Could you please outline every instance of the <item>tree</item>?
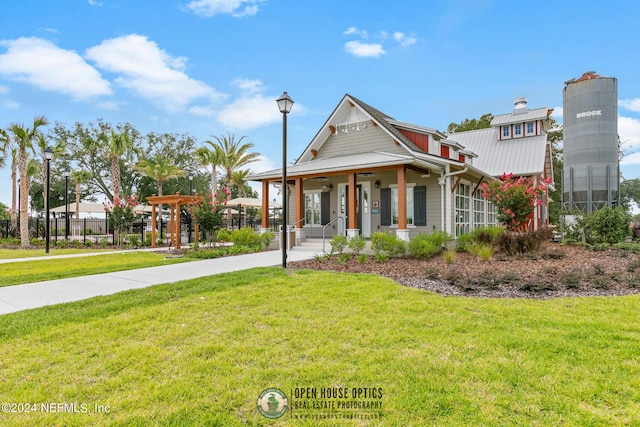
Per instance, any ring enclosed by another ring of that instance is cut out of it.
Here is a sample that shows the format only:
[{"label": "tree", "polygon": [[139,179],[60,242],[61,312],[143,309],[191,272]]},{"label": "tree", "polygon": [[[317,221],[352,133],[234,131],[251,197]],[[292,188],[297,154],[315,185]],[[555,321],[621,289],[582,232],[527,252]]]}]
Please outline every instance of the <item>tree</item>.
[{"label": "tree", "polygon": [[40,133],[39,128],[48,125],[48,120],[43,116],[34,118],[33,127],[29,128],[20,124],[11,124],[8,131],[13,135],[16,146],[18,150],[18,168],[20,176],[20,232],[21,246],[25,247],[29,246],[29,235],[27,210],[30,179],[28,179],[29,151],[33,149],[33,145],[36,138]]},{"label": "tree", "polygon": [[238,189],[238,197],[245,197],[244,189],[246,182],[246,178],[250,172],[247,168],[242,170],[233,171],[231,181],[232,185]]},{"label": "tree", "polygon": [[[53,152],[54,158],[59,158],[62,153],[64,153],[65,147],[64,141],[59,140],[51,147],[47,141],[47,138],[42,134],[38,134],[35,139],[35,145],[34,149],[42,158],[40,170],[40,175],[42,186],[42,196],[44,201],[45,195],[45,185],[46,179],[47,163],[45,159],[45,151],[49,146]],[[49,201],[45,201],[44,209],[46,209],[47,205]]]},{"label": "tree", "polygon": [[480,119],[465,119],[459,123],[451,122],[447,128],[447,133],[463,132],[468,131],[488,128],[490,127],[493,116],[490,112],[481,116]]},{"label": "tree", "polygon": [[[235,135],[230,134],[220,137],[214,136],[220,151],[220,165],[225,170],[226,188],[231,190],[233,172],[250,163],[257,161],[260,153],[248,151],[255,146],[251,143],[242,143],[245,136],[236,141]],[[227,209],[227,222],[229,226],[231,221],[230,209]]]},{"label": "tree", "polygon": [[164,182],[170,179],[177,179],[178,177],[185,176],[185,173],[178,167],[172,163],[170,159],[163,157],[158,157],[154,159],[146,159],[141,161],[136,167],[136,168],[141,174],[154,180],[157,185],[158,196],[163,196],[163,186]]},{"label": "tree", "polygon": [[212,147],[211,148],[203,146],[198,148],[195,152],[196,157],[197,157],[202,165],[211,167],[211,182],[210,187],[212,195],[217,194],[217,189],[218,185],[217,178],[217,168],[221,163],[221,158],[220,147],[208,140],[204,142]]},{"label": "tree", "polygon": [[547,133],[547,139],[551,146],[552,166],[554,181],[554,189],[549,191],[549,218],[551,223],[557,224],[559,221],[559,216],[563,210],[562,201],[563,185],[562,181],[563,171],[563,153],[561,145],[563,138],[563,129],[552,116],[549,118],[550,129]]},{"label": "tree", "polygon": [[91,178],[91,172],[84,170],[79,170],[77,171],[73,171],[71,175],[71,181],[75,188],[76,204],[75,213],[76,211],[76,218],[78,218],[80,213],[80,206],[79,208],[81,197],[81,185],[85,184],[89,182]]}]

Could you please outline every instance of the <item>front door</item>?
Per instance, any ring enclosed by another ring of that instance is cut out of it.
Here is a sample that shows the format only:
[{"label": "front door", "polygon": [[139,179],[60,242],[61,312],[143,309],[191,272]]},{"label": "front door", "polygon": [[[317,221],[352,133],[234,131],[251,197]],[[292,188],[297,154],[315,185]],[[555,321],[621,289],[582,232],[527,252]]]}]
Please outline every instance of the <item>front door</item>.
[{"label": "front door", "polygon": [[[359,230],[359,234],[362,234],[362,185],[357,183],[356,188],[356,207],[357,223],[357,227]],[[347,215],[349,211],[349,199],[350,198],[346,197],[345,206],[346,210]],[[346,228],[349,228],[348,215],[345,217],[346,221]],[[348,196],[349,186],[345,184],[345,192]],[[345,232],[346,235],[346,229]]]}]

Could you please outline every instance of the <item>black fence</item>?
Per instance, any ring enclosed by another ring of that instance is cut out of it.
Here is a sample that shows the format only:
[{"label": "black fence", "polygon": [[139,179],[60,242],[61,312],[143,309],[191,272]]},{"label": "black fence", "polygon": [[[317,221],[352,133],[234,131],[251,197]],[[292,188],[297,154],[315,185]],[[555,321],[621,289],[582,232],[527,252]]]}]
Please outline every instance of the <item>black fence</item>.
[{"label": "black fence", "polygon": [[[72,218],[67,221],[63,218],[50,218],[50,241],[54,244],[59,241],[65,241],[112,245],[116,244],[151,245],[152,225],[151,218],[141,218],[136,220],[130,228],[119,235],[109,226],[106,218],[82,218],[78,219]],[[46,219],[39,217],[29,219],[29,239],[45,240]],[[15,226],[12,226],[11,220],[0,220],[0,240],[11,237],[20,238],[20,221],[16,221]],[[190,216],[183,216],[181,223],[181,243],[191,243],[195,240],[194,231],[195,227]],[[231,229],[250,227],[257,231],[261,229],[261,219],[247,216],[240,219],[232,218],[230,225]],[[156,235],[157,243],[164,244],[167,240],[167,220],[159,218],[156,222]],[[278,233],[282,220],[278,218],[270,218],[269,230]]]}]

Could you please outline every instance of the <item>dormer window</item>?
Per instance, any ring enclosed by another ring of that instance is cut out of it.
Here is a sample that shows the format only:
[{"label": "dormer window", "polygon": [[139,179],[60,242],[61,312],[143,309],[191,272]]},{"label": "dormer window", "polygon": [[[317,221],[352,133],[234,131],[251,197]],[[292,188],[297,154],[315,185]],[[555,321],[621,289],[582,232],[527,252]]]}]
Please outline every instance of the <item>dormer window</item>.
[{"label": "dormer window", "polygon": [[515,124],[514,127],[514,136],[522,136],[522,125],[520,124]]},{"label": "dormer window", "polygon": [[526,133],[527,135],[531,135],[534,134],[535,130],[535,126],[534,122],[527,122],[526,125]]},{"label": "dormer window", "polygon": [[508,125],[504,126],[502,126],[502,134],[503,138],[509,138],[510,136],[510,126]]}]

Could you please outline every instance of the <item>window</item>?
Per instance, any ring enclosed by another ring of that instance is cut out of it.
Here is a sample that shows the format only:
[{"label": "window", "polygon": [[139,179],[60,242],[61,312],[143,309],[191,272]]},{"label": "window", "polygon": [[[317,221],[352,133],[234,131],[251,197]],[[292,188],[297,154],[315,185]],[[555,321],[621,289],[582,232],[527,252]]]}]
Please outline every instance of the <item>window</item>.
[{"label": "window", "polygon": [[522,134],[522,125],[520,124],[515,124],[514,129],[514,136],[521,136]]},{"label": "window", "polygon": [[473,198],[474,208],[473,214],[474,218],[474,229],[483,227],[485,224],[486,199],[482,196],[482,192],[478,189],[475,193]]},{"label": "window", "polygon": [[510,135],[510,127],[507,125],[502,127],[502,136],[506,138],[508,138]]},{"label": "window", "polygon": [[534,122],[527,122],[526,125],[526,133],[529,134],[534,134],[535,130]]},{"label": "window", "polygon": [[487,201],[487,224],[490,226],[497,225],[497,221],[494,203]]},{"label": "window", "polygon": [[[415,186],[415,184],[407,184],[406,195],[406,220],[407,226],[426,226],[426,186]],[[386,226],[393,226],[397,227],[399,222],[398,193],[397,185],[390,188],[384,188],[380,190],[381,225]]]},{"label": "window", "polygon": [[321,193],[318,191],[314,192],[309,192],[305,193],[305,224],[310,226],[315,225],[321,225]]},{"label": "window", "polygon": [[[407,216],[406,221],[407,225],[414,225],[414,185],[407,185],[406,192],[406,214]],[[391,225],[398,226],[398,190],[396,186],[391,189]]]},{"label": "window", "polygon": [[468,233],[470,230],[470,186],[467,184],[460,183],[456,189],[455,198],[455,232],[456,237],[462,234]]}]

